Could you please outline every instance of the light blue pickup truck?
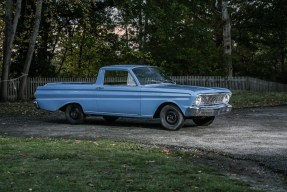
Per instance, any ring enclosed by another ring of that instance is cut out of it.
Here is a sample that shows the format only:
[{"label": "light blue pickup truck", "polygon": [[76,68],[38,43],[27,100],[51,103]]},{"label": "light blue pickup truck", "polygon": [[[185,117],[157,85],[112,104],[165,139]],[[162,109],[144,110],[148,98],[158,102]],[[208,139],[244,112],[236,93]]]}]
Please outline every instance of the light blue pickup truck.
[{"label": "light blue pickup truck", "polygon": [[177,85],[162,73],[160,69],[154,66],[134,65],[115,65],[103,67],[99,70],[98,77],[95,83],[49,83],[43,86],[38,87],[35,93],[35,103],[37,108],[51,111],[55,111],[59,110],[65,112],[67,121],[72,124],[79,124],[83,122],[86,116],[101,116],[108,121],[114,121],[121,117],[150,118],[159,118],[163,127],[169,130],[178,130],[183,126],[185,119],[192,119],[197,126],[205,126],[211,124],[216,116],[230,112],[233,107],[228,104],[231,96],[231,91],[224,88],[212,88],[193,86]]}]

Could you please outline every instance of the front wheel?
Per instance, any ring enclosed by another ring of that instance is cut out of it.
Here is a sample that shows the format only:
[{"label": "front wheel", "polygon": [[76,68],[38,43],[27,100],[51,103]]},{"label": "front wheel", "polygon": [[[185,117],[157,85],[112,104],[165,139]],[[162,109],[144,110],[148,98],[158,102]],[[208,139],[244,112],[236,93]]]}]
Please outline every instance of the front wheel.
[{"label": "front wheel", "polygon": [[162,126],[167,129],[170,130],[176,130],[180,129],[183,126],[184,122],[185,119],[180,110],[177,106],[173,105],[167,105],[163,107],[160,113],[160,117]]},{"label": "front wheel", "polygon": [[213,116],[205,116],[207,117],[203,116],[198,116],[200,117],[194,117],[193,120],[194,123],[199,126],[207,126],[209,125],[214,121],[215,117]]},{"label": "front wheel", "polygon": [[82,107],[78,104],[69,104],[66,108],[65,113],[67,121],[72,124],[80,124],[84,121],[85,117],[84,113],[83,112]]}]

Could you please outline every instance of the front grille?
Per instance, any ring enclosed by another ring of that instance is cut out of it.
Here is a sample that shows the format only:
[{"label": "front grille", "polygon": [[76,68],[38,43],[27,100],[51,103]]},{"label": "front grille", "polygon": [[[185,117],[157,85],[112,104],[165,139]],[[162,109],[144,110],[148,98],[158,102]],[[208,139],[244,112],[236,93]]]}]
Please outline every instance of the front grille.
[{"label": "front grille", "polygon": [[220,94],[215,94],[201,95],[201,104],[204,105],[222,104],[223,103],[223,99],[226,94],[224,93]]}]

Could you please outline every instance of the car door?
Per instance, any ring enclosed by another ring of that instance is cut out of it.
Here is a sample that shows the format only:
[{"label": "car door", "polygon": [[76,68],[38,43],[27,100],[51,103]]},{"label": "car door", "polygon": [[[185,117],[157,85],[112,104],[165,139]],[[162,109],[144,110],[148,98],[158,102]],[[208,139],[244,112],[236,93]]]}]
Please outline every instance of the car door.
[{"label": "car door", "polygon": [[105,115],[129,116],[140,116],[140,87],[136,85],[135,81],[128,71],[124,70],[106,70],[103,85],[97,88],[97,113]]}]

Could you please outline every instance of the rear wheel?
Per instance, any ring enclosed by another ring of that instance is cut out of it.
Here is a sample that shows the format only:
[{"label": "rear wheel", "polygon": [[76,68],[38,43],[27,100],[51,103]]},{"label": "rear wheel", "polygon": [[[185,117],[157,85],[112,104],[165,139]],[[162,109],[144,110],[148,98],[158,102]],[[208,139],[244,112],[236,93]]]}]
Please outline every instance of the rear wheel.
[{"label": "rear wheel", "polygon": [[211,124],[214,120],[216,118],[213,116],[205,116],[207,117],[203,116],[198,116],[200,117],[194,117],[193,120],[196,125],[201,126],[207,126]]},{"label": "rear wheel", "polygon": [[66,108],[65,113],[67,121],[72,124],[79,124],[83,123],[83,122],[85,118],[85,116],[83,112],[82,107],[78,104],[69,104]]},{"label": "rear wheel", "polygon": [[167,129],[170,130],[176,130],[180,129],[183,126],[184,122],[185,119],[180,110],[177,106],[173,105],[167,105],[163,107],[160,113],[160,117],[162,126]]}]

